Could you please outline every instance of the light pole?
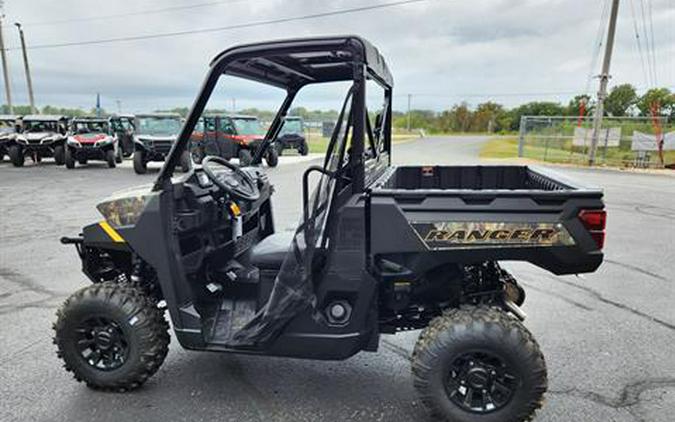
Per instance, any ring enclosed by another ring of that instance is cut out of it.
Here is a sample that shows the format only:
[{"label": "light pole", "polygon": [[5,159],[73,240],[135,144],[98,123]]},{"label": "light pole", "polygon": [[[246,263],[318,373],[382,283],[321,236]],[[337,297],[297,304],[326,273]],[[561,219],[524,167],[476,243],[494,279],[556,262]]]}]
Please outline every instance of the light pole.
[{"label": "light pole", "polygon": [[17,27],[19,32],[22,50],[28,90],[30,106],[33,114],[38,113],[35,107],[33,91],[32,82],[28,60],[26,49],[24,34],[22,27],[20,23],[16,22],[15,24]]},{"label": "light pole", "polygon": [[589,153],[589,166],[595,165],[597,149],[604,111],[604,102],[607,96],[607,87],[610,76],[609,73],[614,42],[619,4],[619,0],[612,0],[612,5],[608,30],[607,41],[605,46],[605,50],[602,70],[600,76],[600,84],[595,112],[590,152]]},{"label": "light pole", "polygon": [[9,110],[9,114],[13,114],[13,106],[12,102],[9,75],[6,54],[2,30],[2,20],[4,17],[4,2],[0,0],[0,54],[1,56],[4,81],[6,95],[6,99]]}]

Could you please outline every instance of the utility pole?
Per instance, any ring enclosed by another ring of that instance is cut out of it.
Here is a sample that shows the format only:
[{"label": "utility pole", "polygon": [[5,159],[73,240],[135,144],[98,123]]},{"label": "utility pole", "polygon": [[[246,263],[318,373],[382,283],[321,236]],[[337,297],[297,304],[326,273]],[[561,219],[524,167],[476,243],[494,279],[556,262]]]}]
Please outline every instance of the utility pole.
[{"label": "utility pole", "polygon": [[121,100],[117,99],[118,100],[115,100],[117,106],[118,114],[121,114],[122,112],[121,104]]},{"label": "utility pole", "polygon": [[15,24],[19,31],[24,63],[26,77],[29,97],[29,101],[32,113],[36,114],[37,112],[34,101],[33,89],[32,82],[28,60],[27,55],[24,34],[22,27],[20,23],[16,22]]},{"label": "utility pole", "polygon": [[232,98],[231,100],[232,104],[232,113],[235,114],[236,114],[236,98]]},{"label": "utility pole", "polygon": [[407,132],[410,132],[411,128],[411,102],[412,94],[408,94],[407,97]]},{"label": "utility pole", "polygon": [[589,165],[594,165],[602,122],[604,111],[604,101],[607,95],[607,89],[608,81],[610,77],[609,73],[615,35],[619,4],[619,0],[612,0],[612,5],[608,30],[607,40],[605,48],[602,70],[600,76],[600,84],[597,96],[597,103],[595,113],[589,158]]},{"label": "utility pole", "polygon": [[11,96],[11,93],[9,75],[6,54],[2,29],[2,20],[4,17],[4,1],[0,1],[0,52],[2,63],[3,74],[5,87],[6,97],[7,104],[9,109],[9,114],[14,114],[13,107]]}]

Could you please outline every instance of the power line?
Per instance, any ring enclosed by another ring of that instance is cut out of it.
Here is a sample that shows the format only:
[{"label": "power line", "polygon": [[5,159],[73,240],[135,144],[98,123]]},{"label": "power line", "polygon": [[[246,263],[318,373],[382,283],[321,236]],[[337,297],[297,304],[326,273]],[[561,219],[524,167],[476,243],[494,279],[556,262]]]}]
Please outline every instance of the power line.
[{"label": "power line", "polygon": [[634,0],[630,0],[632,17],[635,34],[636,43],[640,58],[642,71],[645,84],[650,85],[650,78],[647,72],[644,55],[642,48],[642,43],[641,43],[636,14],[635,9]]},{"label": "power line", "polygon": [[[219,27],[152,34],[120,37],[95,40],[72,42],[67,42],[48,44],[37,44],[28,48],[32,50],[56,48],[75,46],[105,44],[119,42],[124,42],[164,38],[206,33],[218,32],[230,30],[263,26],[297,21],[308,20],[346,14],[350,14],[367,11],[392,7],[402,5],[426,2],[430,0],[400,0],[375,5],[356,7],[324,12],[302,15],[293,17],[281,18],[238,24]],[[16,50],[19,48],[13,47],[6,50]]]},{"label": "power line", "polygon": [[29,22],[23,25],[25,26],[44,26],[57,25],[77,22],[96,21],[111,19],[117,19],[121,18],[177,11],[200,8],[225,4],[231,4],[244,2],[248,2],[251,0],[229,0],[225,1],[221,0],[202,3],[187,5],[166,7],[139,11],[97,16],[79,17],[58,20],[48,21]]},{"label": "power line", "polygon": [[656,54],[655,41],[653,21],[653,15],[652,11],[653,7],[653,1],[649,1],[649,21],[651,37],[651,44],[653,64],[654,80],[654,86],[658,85],[657,69],[658,69],[657,65]]}]

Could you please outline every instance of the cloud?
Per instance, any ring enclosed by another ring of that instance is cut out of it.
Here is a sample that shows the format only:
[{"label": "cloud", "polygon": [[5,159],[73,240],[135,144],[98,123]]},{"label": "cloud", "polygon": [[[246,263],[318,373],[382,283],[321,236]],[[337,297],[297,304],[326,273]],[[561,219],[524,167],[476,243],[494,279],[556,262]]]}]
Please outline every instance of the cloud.
[{"label": "cloud", "polygon": [[[120,100],[124,108],[133,111],[191,105],[213,56],[231,45],[268,39],[347,33],[361,34],[375,44],[386,57],[396,81],[396,108],[405,108],[406,94],[413,93],[413,106],[440,109],[465,99],[474,104],[489,98],[510,105],[534,99],[529,93],[582,92],[590,73],[590,67],[601,11],[601,3],[584,0],[480,0],[471,2],[456,0],[430,0],[426,2],[352,14],[288,23],[161,39],[29,51],[37,102],[41,104],[93,107],[97,91],[101,93],[106,107],[114,110],[114,100]],[[191,4],[184,1],[161,2],[156,0],[106,2],[95,7],[87,0],[6,1],[7,24],[18,19],[25,22],[26,38],[29,45],[92,40],[132,35],[160,33],[221,26],[315,13],[384,2],[388,0],[318,2],[309,0],[250,0],[150,14],[54,25],[29,24],[80,17],[130,13]],[[633,23],[628,2],[621,6],[612,72],[612,83],[629,82],[643,87],[644,81],[633,31]],[[675,86],[672,58],[674,47],[672,23],[675,19],[675,8],[670,0],[653,0],[656,55],[659,60],[659,83],[665,86]],[[217,100],[224,104],[236,96],[239,106],[271,107],[272,103],[264,99],[266,90],[243,84]],[[25,86],[20,51],[9,51],[9,57],[15,102],[26,103]],[[330,96],[319,89],[300,98],[306,107],[339,108],[338,90],[329,89]],[[5,37],[8,47],[18,46],[16,30],[6,24]],[[567,100],[571,95],[542,95],[541,99]],[[523,94],[503,96],[497,94]]]}]

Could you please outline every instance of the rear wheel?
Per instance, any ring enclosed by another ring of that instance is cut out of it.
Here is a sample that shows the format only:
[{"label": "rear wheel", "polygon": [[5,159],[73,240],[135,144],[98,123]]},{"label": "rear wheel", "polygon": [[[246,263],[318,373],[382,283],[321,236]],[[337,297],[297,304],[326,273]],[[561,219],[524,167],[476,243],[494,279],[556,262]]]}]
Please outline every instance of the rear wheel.
[{"label": "rear wheel", "polygon": [[243,149],[239,151],[238,156],[240,162],[240,166],[243,167],[251,165],[252,159],[251,151]]},{"label": "rear wheel", "polygon": [[138,388],[157,371],[167,355],[169,342],[168,325],[161,310],[136,287],[126,284],[118,284],[111,282],[105,282],[83,288],[68,298],[57,313],[57,320],[53,327],[55,331],[54,342],[57,346],[57,355],[64,360],[66,370],[72,372],[77,381],[84,382],[91,388],[115,391],[124,391]]},{"label": "rear wheel", "polygon": [[266,161],[269,167],[275,167],[278,165],[279,157],[277,149],[274,147],[269,147],[266,156]]},{"label": "rear wheel", "polygon": [[69,148],[67,148],[65,152],[65,164],[66,168],[70,169],[74,169],[75,167],[75,159],[73,151]]},{"label": "rear wheel", "polygon": [[22,149],[18,145],[13,145],[8,148],[8,154],[12,163],[15,167],[21,167],[24,165],[25,159]]},{"label": "rear wheel", "polygon": [[63,145],[59,145],[55,147],[54,148],[53,156],[56,164],[59,165],[63,165],[65,162],[65,148]]},{"label": "rear wheel", "polygon": [[116,158],[115,151],[112,149],[108,149],[105,154],[107,163],[109,168],[115,168],[116,166]]},{"label": "rear wheel", "polygon": [[443,315],[434,319],[422,333],[413,351],[412,364],[414,384],[422,402],[433,415],[452,422],[518,422],[530,420],[541,405],[547,386],[546,366],[542,353],[530,332],[517,320],[499,309],[480,306],[449,310]]},{"label": "rear wheel", "polygon": [[133,154],[133,163],[134,171],[138,174],[145,174],[147,171],[147,164],[145,161],[144,154],[142,150],[136,150]]}]

